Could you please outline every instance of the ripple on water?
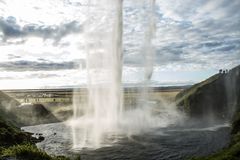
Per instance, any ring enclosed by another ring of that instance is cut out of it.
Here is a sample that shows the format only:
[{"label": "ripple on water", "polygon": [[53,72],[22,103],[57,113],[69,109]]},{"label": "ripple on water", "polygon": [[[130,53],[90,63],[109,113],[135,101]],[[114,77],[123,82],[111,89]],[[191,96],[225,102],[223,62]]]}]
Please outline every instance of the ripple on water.
[{"label": "ripple on water", "polygon": [[[104,159],[113,160],[125,160],[129,159],[134,160],[169,160],[177,160],[193,156],[199,156],[206,155],[217,150],[222,148],[229,142],[229,138],[230,130],[229,125],[225,124],[221,125],[217,125],[209,127],[195,128],[180,128],[182,127],[174,128],[161,128],[153,130],[151,132],[138,135],[122,135],[114,136],[115,140],[115,143],[107,145],[104,147],[97,149],[89,149],[85,148],[81,150],[75,150],[74,153],[80,153],[83,160],[106,160]],[[52,124],[48,124],[35,126],[25,127],[22,128],[26,131],[36,133],[42,133],[45,138],[45,140],[37,144],[39,148],[43,149],[50,154],[60,155],[73,153],[72,146],[72,141],[71,128],[64,123],[56,123]]]}]

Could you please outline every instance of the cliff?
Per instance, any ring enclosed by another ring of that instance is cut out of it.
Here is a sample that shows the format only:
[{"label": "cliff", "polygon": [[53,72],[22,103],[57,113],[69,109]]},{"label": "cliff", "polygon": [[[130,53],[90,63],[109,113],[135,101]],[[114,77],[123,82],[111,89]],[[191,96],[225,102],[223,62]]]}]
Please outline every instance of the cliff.
[{"label": "cliff", "polygon": [[240,65],[231,70],[227,73],[223,74],[217,74],[202,82],[195,85],[188,89],[181,92],[176,96],[176,100],[177,104],[181,110],[185,112],[191,119],[199,119],[203,122],[223,121],[227,120],[231,122],[231,143],[227,147],[220,151],[206,157],[194,158],[191,160],[239,160],[240,154]]},{"label": "cliff", "polygon": [[181,92],[176,96],[176,102],[180,109],[187,113],[188,116],[192,118],[196,118],[204,120],[228,120],[232,118],[236,110],[240,109],[240,65],[231,70],[227,73],[220,73],[213,76],[208,79],[193,86],[188,89]]}]

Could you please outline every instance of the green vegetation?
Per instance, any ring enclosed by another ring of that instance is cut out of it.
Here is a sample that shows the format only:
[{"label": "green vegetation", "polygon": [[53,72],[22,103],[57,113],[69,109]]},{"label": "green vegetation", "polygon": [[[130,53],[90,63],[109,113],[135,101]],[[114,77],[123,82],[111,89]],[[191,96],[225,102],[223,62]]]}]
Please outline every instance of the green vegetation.
[{"label": "green vegetation", "polygon": [[206,157],[194,158],[190,159],[193,160],[239,160],[240,154],[240,142],[238,143],[237,143],[233,145],[226,149],[224,149],[217,153]]},{"label": "green vegetation", "polygon": [[32,142],[36,141],[36,139],[30,136],[32,135],[29,133],[22,132],[20,129],[14,126],[9,122],[4,121],[0,115],[0,147],[4,147],[13,145],[17,144],[21,144],[27,142]]},{"label": "green vegetation", "polygon": [[191,118],[199,118],[203,120],[213,120],[211,119],[220,120],[228,120],[233,117],[234,111],[239,103],[238,100],[240,93],[240,65],[231,70],[227,73],[221,74],[217,74],[211,77],[206,80],[195,85],[179,93],[176,97],[176,102],[180,109],[187,113]]},{"label": "green vegetation", "polygon": [[195,157],[190,160],[239,160],[240,158],[240,84],[240,66],[238,66],[233,69],[228,72],[230,73],[220,74],[216,75],[180,93],[176,97],[176,101],[179,107],[183,106],[182,107],[185,112],[192,118],[200,118],[203,122],[207,117],[203,117],[209,114],[215,118],[226,119],[232,119],[231,141],[229,145],[225,148],[214,154],[204,157]]},{"label": "green vegetation", "polygon": [[[187,89],[182,91],[178,94],[176,96],[175,100],[177,105],[180,108],[191,117],[200,117],[206,115],[204,112],[204,106],[206,106],[207,105],[201,103],[206,101],[202,99],[203,95],[203,94],[207,94],[203,92],[205,92],[213,90],[214,89],[210,89],[207,87],[212,87],[209,85],[216,83],[216,82],[219,78],[221,75],[219,74],[217,74],[207,79],[206,80],[194,85],[191,87]],[[207,100],[207,102],[212,102],[209,100]],[[210,93],[208,94],[212,94],[213,91]],[[193,108],[194,106],[194,110]]]},{"label": "green vegetation", "polygon": [[216,153],[206,157],[194,158],[190,159],[193,160],[239,160],[240,158],[240,112],[238,112],[235,116],[235,118],[233,122],[232,129],[232,139],[230,145],[222,150]]},{"label": "green vegetation", "polygon": [[[38,140],[32,137],[30,133],[23,132],[18,128],[15,126],[10,123],[12,122],[6,122],[1,116],[2,114],[0,113],[0,160],[4,160],[9,158],[13,158],[19,160],[69,160],[71,159],[61,156],[50,156],[45,152],[40,150],[35,146],[34,142],[38,141]],[[76,160],[80,160],[80,157],[77,157]]]},{"label": "green vegetation", "polygon": [[[232,126],[232,137],[230,145],[222,150],[214,154],[207,156],[208,157],[193,158],[190,160],[239,160],[240,158],[240,112],[237,112],[234,117],[234,120]],[[240,107],[239,108],[240,110]]]},{"label": "green vegetation", "polygon": [[186,99],[193,94],[197,92],[198,92],[199,89],[205,85],[206,85],[213,82],[218,79],[220,75],[218,74],[215,75],[201,82],[194,85],[189,88],[182,91],[178,94],[176,96],[177,103],[181,103],[180,102]]},{"label": "green vegetation", "polygon": [[[47,153],[43,151],[38,149],[34,143],[40,140],[33,138],[31,133],[24,132],[20,130],[20,128],[16,127],[22,124],[16,121],[19,120],[15,115],[8,111],[8,109],[12,110],[17,105],[19,105],[19,103],[10,97],[1,92],[0,93],[0,160],[8,160],[12,159],[17,160],[70,160],[70,158],[68,158],[61,156],[51,156],[47,154]],[[46,110],[40,110],[42,111],[37,113],[41,114]],[[80,157],[78,157],[74,160],[80,160]]]},{"label": "green vegetation", "polygon": [[3,158],[12,157],[21,160],[71,160],[68,158],[60,156],[54,157],[50,156],[45,152],[38,149],[35,145],[29,144],[23,144],[21,145],[17,145],[10,147],[9,148],[0,150],[0,158],[5,159]]}]

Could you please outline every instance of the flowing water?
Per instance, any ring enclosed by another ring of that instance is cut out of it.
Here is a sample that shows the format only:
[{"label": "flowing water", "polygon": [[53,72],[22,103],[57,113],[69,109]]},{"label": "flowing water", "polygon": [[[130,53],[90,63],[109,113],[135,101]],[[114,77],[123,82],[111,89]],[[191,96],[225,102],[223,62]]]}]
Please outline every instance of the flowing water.
[{"label": "flowing water", "polygon": [[[153,72],[154,64],[154,49],[155,21],[155,0],[141,0],[141,4],[144,9],[144,16],[143,20],[144,36],[141,51],[144,57],[143,70],[144,72],[142,85],[139,91],[136,105],[123,106],[122,69],[123,47],[123,9],[123,0],[88,0],[88,20],[85,25],[84,32],[84,38],[87,43],[86,47],[87,57],[87,96],[85,97],[76,90],[73,100],[73,108],[74,114],[72,119],[65,123],[42,125],[40,130],[45,130],[43,134],[46,139],[37,145],[50,153],[57,154],[66,153],[64,154],[80,153],[83,159],[175,159],[179,159],[194,155],[204,155],[221,148],[227,144],[229,135],[229,129],[227,126],[204,128],[182,127],[178,127],[184,119],[184,116],[177,111],[175,105],[166,103],[164,99],[159,98],[160,102],[151,99],[150,94],[149,86]],[[43,131],[38,131],[36,127],[28,127],[24,130],[37,133]],[[219,139],[224,140],[219,143]]]},{"label": "flowing water", "polygon": [[74,114],[72,119],[69,123],[71,127],[73,138],[73,148],[77,150],[81,148],[99,148],[103,147],[108,136],[110,135],[113,144],[118,136],[123,134],[128,135],[146,132],[153,128],[161,127],[165,127],[178,121],[181,117],[173,105],[167,104],[162,100],[161,105],[157,102],[151,100],[149,96],[149,86],[153,72],[154,60],[154,47],[153,43],[155,30],[155,0],[141,1],[143,8],[145,12],[143,20],[144,25],[144,38],[141,51],[143,53],[145,60],[142,67],[144,68],[144,77],[137,105],[133,106],[123,106],[122,71],[122,61],[123,53],[122,49],[123,21],[123,0],[105,0],[99,1],[89,0],[88,5],[88,20],[85,26],[84,32],[87,43],[86,49],[87,55],[87,67],[88,91],[86,100],[82,100],[83,96],[76,91],[73,98],[74,104]]},{"label": "flowing water", "polygon": [[214,152],[226,146],[229,142],[230,129],[229,124],[205,124],[186,121],[185,117],[177,110],[175,105],[167,103],[164,99],[160,97],[156,100],[152,99],[151,92],[149,87],[154,68],[154,59],[155,17],[155,0],[138,0],[144,11],[142,24],[144,35],[140,51],[145,59],[141,66],[144,72],[142,85],[133,94],[138,96],[135,99],[136,103],[123,105],[122,71],[123,47],[123,0],[89,0],[87,13],[88,17],[84,29],[84,39],[86,43],[87,63],[87,93],[81,93],[77,88],[73,98],[73,109],[74,113],[72,119],[63,123],[48,124],[35,126],[23,127],[24,131],[33,132],[37,136],[41,133],[46,139],[36,145],[40,148],[44,149],[47,153],[57,155],[67,155],[80,154],[82,160],[164,160],[177,160],[186,159],[193,156],[203,156]]},{"label": "flowing water", "polygon": [[[87,56],[87,67],[88,91],[87,102],[81,102],[81,95],[78,94],[74,96],[74,116],[72,121],[73,145],[74,148],[80,148],[88,146],[96,148],[100,147],[104,132],[114,132],[121,118],[122,110],[122,83],[121,85],[122,73],[122,0],[107,0],[97,1],[89,0],[89,10],[88,8],[89,19],[85,28],[85,37],[88,44],[86,48]],[[107,25],[103,27],[95,24],[97,24]],[[79,134],[83,132],[85,134]],[[96,7],[98,8],[96,12]],[[94,19],[90,18],[94,17]]]}]

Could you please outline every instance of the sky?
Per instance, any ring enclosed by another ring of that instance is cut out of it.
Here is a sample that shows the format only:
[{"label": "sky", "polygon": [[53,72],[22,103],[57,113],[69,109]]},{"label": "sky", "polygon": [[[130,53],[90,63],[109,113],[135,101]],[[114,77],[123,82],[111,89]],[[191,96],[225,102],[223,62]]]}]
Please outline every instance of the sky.
[{"label": "sky", "polygon": [[[80,85],[84,85],[87,83],[86,60],[87,55],[86,50],[86,30],[89,26],[94,28],[92,30],[103,31],[100,37],[104,40],[104,35],[109,29],[109,25],[112,20],[103,10],[104,6],[109,6],[109,0],[101,0],[101,6],[91,4],[93,12],[90,16],[87,0],[0,0],[0,89],[66,87]],[[193,84],[205,79],[212,75],[217,73],[219,69],[230,69],[240,64],[240,0],[197,0],[193,1],[187,0],[156,0],[156,5],[154,9],[154,20],[156,23],[155,34],[153,38],[154,56],[154,71],[151,80],[152,83],[160,86]],[[143,74],[144,52],[143,48],[144,34],[148,25],[148,17],[146,13],[147,0],[124,0],[123,9],[123,76],[122,80],[124,84],[133,84],[143,82]],[[99,34],[95,32],[92,34]]]}]

